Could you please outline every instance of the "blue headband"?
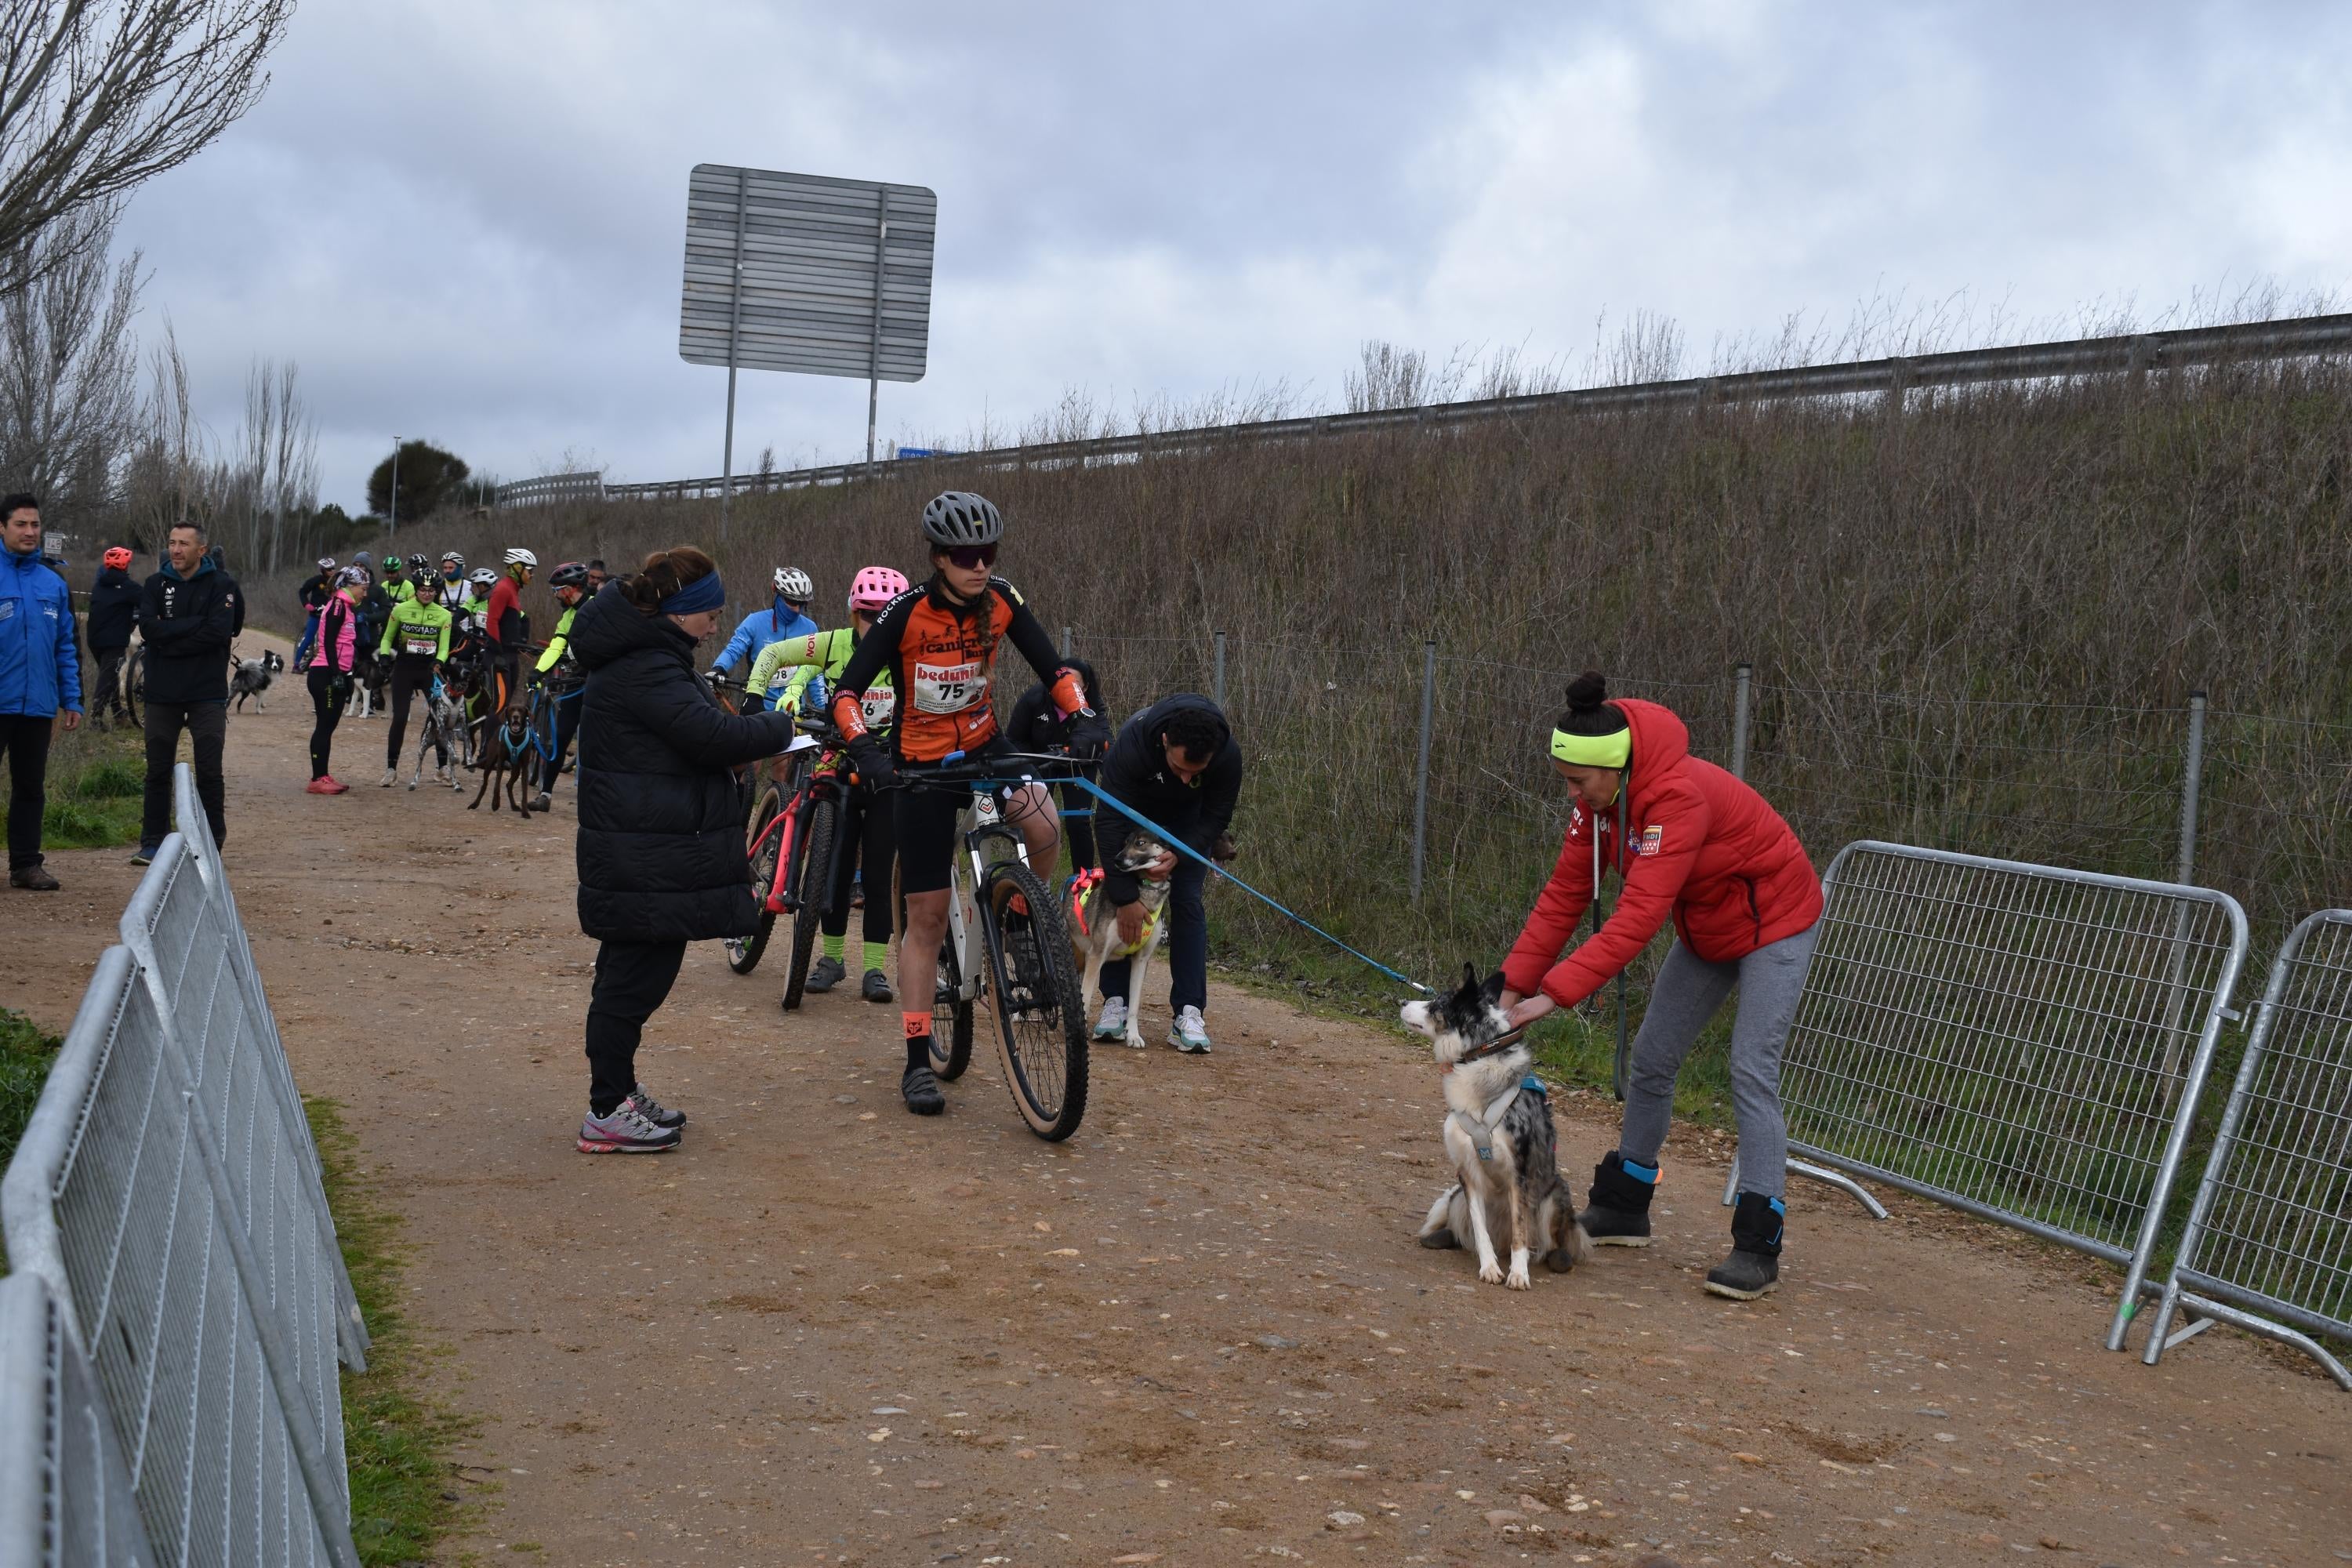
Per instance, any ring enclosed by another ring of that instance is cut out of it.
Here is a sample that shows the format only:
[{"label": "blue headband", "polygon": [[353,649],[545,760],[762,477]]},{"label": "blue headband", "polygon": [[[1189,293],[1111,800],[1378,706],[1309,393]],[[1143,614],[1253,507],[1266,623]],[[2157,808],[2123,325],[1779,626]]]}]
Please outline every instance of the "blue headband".
[{"label": "blue headband", "polygon": [[726,595],[719,574],[715,571],[683,585],[677,593],[659,601],[656,607],[661,614],[686,615],[719,610],[726,603]]}]

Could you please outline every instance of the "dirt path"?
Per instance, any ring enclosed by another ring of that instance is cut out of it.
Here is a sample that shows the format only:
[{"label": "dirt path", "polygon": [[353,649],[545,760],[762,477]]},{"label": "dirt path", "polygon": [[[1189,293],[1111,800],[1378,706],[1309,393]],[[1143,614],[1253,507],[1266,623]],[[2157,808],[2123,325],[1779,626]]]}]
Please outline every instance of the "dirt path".
[{"label": "dirt path", "polygon": [[[1528,1558],[1623,1564],[1661,1547],[1685,1563],[1983,1563],[2016,1552],[2074,1563],[2352,1562],[2352,1398],[2237,1335],[2210,1333],[2153,1370],[2098,1348],[2106,1315],[2096,1269],[1915,1205],[1875,1225],[1838,1195],[1800,1185],[1782,1291],[1747,1308],[1703,1296],[1697,1282],[1726,1245],[1721,1141],[1678,1133],[1653,1249],[1612,1251],[1524,1295],[1477,1285],[1465,1256],[1422,1251],[1410,1235],[1439,1181],[1434,1075],[1402,1038],[1219,989],[1213,1058],[1104,1051],[1085,1129],[1060,1148],[1028,1137],[984,1053],[936,1122],[898,1109],[889,1011],[836,994],[785,1019],[773,961],[747,981],[701,946],[648,1037],[646,1081],[694,1119],[681,1153],[589,1160],[571,1148],[586,1087],[578,1038],[593,948],[573,924],[570,784],[551,819],[469,813],[446,791],[377,790],[384,722],[347,720],[338,736],[348,797],[302,795],[308,701],[287,686],[230,727],[228,860],[299,1079],[344,1102],[368,1165],[410,1219],[415,1320],[446,1347],[450,1394],[486,1418],[466,1479],[499,1488],[467,1548],[593,1563],[1490,1563]],[[13,896],[6,1001],[60,1028],[139,874],[114,850],[54,856],[65,894]],[[1565,1164],[1586,1165],[1610,1144],[1609,1107],[1560,1096]]]}]

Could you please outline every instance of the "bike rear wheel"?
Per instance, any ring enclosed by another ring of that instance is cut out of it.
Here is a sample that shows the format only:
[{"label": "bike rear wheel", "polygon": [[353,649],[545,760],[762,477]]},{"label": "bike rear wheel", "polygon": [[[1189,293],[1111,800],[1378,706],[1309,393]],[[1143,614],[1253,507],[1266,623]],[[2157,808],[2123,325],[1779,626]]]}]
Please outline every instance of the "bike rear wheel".
[{"label": "bike rear wheel", "polygon": [[[1084,1114],[1088,1077],[1087,1025],[1076,962],[1054,898],[1033,869],[1019,862],[999,862],[988,868],[982,893],[983,928],[992,971],[991,1007],[996,1017],[1007,1081],[1017,1108],[1033,1132],[1050,1142],[1065,1140],[1076,1132]],[[1026,913],[1015,910],[1016,899],[1026,905]]]},{"label": "bike rear wheel", "polygon": [[798,903],[794,915],[786,984],[782,1005],[785,1010],[797,1010],[803,997],[805,982],[820,933],[823,916],[830,899],[839,809],[837,801],[823,795],[811,802],[801,843],[795,847],[799,860]]},{"label": "bike rear wheel", "polygon": [[725,939],[730,966],[738,974],[748,974],[756,968],[771,938],[776,914],[767,908],[767,896],[772,886],[782,832],[768,834],[763,843],[761,837],[783,806],[778,792],[772,786],[758,798],[746,828],[747,851],[754,843],[761,847],[751,861],[750,876],[759,910],[755,930],[748,936]]}]

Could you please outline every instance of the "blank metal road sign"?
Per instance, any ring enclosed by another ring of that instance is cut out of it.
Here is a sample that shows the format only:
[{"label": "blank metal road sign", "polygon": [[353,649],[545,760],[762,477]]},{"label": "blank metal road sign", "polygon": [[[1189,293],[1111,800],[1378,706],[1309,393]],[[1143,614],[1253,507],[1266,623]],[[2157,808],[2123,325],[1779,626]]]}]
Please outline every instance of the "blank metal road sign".
[{"label": "blank metal road sign", "polygon": [[903,382],[919,381],[926,369],[937,198],[929,188],[703,163],[691,171],[687,221],[680,343],[681,358],[696,363]]}]

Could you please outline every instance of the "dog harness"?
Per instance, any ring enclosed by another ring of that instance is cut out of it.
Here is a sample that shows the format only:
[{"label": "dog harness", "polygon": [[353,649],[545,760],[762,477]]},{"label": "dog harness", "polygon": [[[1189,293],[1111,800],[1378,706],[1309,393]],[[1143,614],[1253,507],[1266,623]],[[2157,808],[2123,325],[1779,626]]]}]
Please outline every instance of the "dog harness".
[{"label": "dog harness", "polygon": [[1458,1110],[1449,1112],[1448,1120],[1460,1125],[1472,1142],[1482,1163],[1491,1162],[1494,1134],[1519,1093],[1531,1091],[1540,1098],[1549,1100],[1547,1088],[1538,1077],[1529,1072],[1520,1082],[1506,1091],[1487,1107],[1482,1118]]},{"label": "dog harness", "polygon": [[[1085,915],[1085,904],[1088,894],[1105,879],[1106,872],[1100,868],[1094,868],[1076,873],[1070,880],[1073,921],[1082,937],[1091,935]],[[1137,942],[1132,944],[1117,946],[1107,955],[1112,958],[1130,958],[1141,952],[1151,942],[1165,905],[1161,909],[1148,911]]]}]

